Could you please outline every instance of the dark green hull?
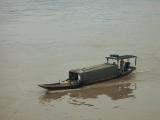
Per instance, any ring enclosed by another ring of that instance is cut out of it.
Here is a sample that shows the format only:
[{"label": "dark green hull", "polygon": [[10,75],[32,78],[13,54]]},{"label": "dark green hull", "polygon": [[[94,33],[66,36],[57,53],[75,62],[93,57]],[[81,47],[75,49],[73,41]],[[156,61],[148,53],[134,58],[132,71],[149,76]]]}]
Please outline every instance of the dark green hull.
[{"label": "dark green hull", "polygon": [[135,67],[131,67],[128,71],[114,75],[107,77],[106,78],[92,81],[87,82],[89,81],[85,81],[82,83],[73,83],[75,84],[71,83],[66,83],[68,84],[64,83],[60,83],[46,84],[40,84],[39,86],[45,89],[50,90],[59,90],[74,89],[79,88],[84,86],[93,84],[102,82],[117,78],[125,76],[129,74],[136,69]]}]

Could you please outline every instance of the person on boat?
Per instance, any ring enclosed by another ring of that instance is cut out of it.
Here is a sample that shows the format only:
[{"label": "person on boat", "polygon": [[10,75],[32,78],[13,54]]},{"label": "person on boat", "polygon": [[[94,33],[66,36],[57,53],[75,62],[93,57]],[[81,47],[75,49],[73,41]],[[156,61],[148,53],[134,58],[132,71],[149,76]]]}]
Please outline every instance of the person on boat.
[{"label": "person on boat", "polygon": [[127,71],[129,69],[130,63],[131,62],[126,62],[125,65],[125,71]]},{"label": "person on boat", "polygon": [[121,60],[120,63],[120,68],[121,72],[124,72],[124,60]]}]

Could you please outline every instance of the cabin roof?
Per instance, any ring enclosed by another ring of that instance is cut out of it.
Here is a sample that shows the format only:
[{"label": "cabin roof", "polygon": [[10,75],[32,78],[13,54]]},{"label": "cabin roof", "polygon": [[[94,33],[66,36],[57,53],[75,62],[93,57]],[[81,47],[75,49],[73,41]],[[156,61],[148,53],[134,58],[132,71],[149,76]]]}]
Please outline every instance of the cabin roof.
[{"label": "cabin roof", "polygon": [[137,58],[137,56],[131,55],[123,55],[119,56],[119,55],[112,54],[108,57],[105,58],[109,59],[113,59],[117,60],[124,59]]},{"label": "cabin roof", "polygon": [[105,63],[103,64],[95,65],[90,67],[86,67],[81,69],[75,69],[68,71],[70,72],[79,73],[83,73],[93,71],[100,70],[101,69],[113,67],[115,65]]}]

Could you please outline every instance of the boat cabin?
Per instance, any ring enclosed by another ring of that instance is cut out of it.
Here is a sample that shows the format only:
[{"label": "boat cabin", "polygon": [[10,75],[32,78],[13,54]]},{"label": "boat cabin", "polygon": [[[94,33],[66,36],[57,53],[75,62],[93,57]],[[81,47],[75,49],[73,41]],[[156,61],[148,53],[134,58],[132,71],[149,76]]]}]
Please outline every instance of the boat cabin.
[{"label": "boat cabin", "polygon": [[117,76],[117,75],[119,71],[118,72],[118,67],[119,66],[115,65],[105,63],[103,64],[95,65],[93,66],[80,69],[70,70],[69,73],[69,78],[67,78],[71,81],[79,83],[86,84],[97,82],[101,80],[102,80],[112,77]]},{"label": "boat cabin", "polygon": [[[113,64],[118,65],[118,67],[121,72],[125,72],[132,68],[133,69],[137,68],[136,67],[137,60],[137,56],[131,55],[124,55],[120,56],[116,54],[112,54],[108,57],[106,57],[107,61],[107,64]],[[130,59],[134,59],[134,66],[130,61]]]}]

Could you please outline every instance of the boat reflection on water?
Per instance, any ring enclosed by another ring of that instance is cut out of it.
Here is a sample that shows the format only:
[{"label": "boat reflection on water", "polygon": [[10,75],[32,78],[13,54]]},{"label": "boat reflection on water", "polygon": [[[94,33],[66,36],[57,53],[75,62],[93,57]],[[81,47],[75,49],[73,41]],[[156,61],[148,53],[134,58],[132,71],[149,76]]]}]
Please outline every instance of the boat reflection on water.
[{"label": "boat reflection on water", "polygon": [[93,85],[79,89],[65,91],[55,92],[52,93],[48,92],[40,98],[43,102],[50,102],[56,100],[58,100],[64,97],[65,96],[67,96],[71,99],[77,100],[80,99],[95,99],[99,97],[97,96],[104,95],[105,95],[109,97],[113,100],[116,100],[128,98],[135,98],[135,95],[133,93],[134,90],[136,90],[136,83],[134,83],[130,81],[119,81],[115,80],[117,81],[111,81],[95,85]]}]

